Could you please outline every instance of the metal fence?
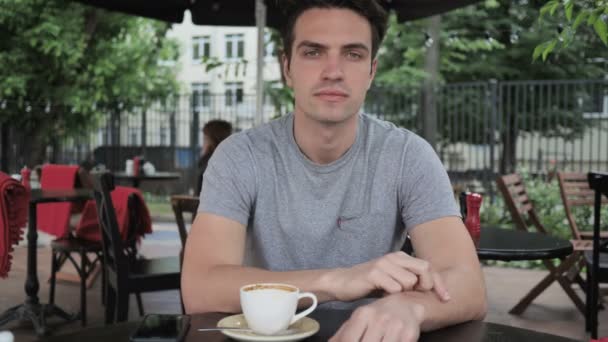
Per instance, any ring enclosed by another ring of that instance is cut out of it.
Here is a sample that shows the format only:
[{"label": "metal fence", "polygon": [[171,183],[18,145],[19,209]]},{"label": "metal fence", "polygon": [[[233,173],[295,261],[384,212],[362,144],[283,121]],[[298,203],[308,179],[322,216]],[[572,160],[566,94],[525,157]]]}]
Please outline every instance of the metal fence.
[{"label": "metal fence", "polygon": [[[531,173],[544,175],[554,170],[586,171],[591,170],[608,170],[608,80],[567,80],[563,81],[543,81],[479,82],[438,85],[430,94],[421,88],[397,89],[372,89],[368,95],[364,111],[423,135],[429,140],[435,142],[435,147],[454,183],[464,183],[466,187],[490,188],[496,175],[526,168]],[[123,170],[125,160],[142,154],[160,170],[183,170],[185,175],[182,191],[187,191],[194,183],[196,162],[202,141],[202,125],[212,119],[221,118],[232,123],[237,131],[253,127],[255,111],[255,96],[239,94],[217,95],[206,94],[185,95],[140,111],[111,113],[101,120],[98,127],[85,135],[64,140],[59,145],[49,149],[49,160],[60,163],[78,163],[93,153],[97,161],[114,170]],[[9,160],[7,168],[15,172],[23,163],[19,159],[23,152],[18,145],[19,139],[6,139],[7,134],[17,138],[18,131],[0,130],[0,142],[10,145],[0,157]],[[283,107],[275,107],[266,101],[262,120],[267,121],[290,110]],[[433,130],[424,129],[430,123]]]}]

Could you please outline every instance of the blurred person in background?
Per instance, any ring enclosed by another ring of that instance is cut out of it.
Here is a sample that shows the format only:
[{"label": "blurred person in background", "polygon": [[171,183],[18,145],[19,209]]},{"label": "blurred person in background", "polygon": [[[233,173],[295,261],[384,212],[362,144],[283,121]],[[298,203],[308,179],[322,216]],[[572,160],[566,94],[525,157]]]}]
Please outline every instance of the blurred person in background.
[{"label": "blurred person in background", "polygon": [[203,144],[200,157],[198,161],[198,167],[199,173],[196,191],[197,196],[201,194],[203,175],[207,167],[208,162],[218,145],[232,133],[232,126],[229,122],[219,119],[207,121],[202,130],[203,134]]}]

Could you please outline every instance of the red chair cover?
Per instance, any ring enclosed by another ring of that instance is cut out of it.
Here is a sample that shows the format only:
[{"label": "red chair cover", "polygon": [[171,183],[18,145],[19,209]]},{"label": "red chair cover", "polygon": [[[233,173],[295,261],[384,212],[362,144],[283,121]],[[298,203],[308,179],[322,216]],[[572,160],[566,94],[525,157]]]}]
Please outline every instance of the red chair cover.
[{"label": "red chair cover", "polygon": [[23,229],[26,223],[29,198],[29,193],[22,184],[0,171],[0,278],[6,278],[11,267],[11,263],[12,255],[10,254],[13,250],[13,245],[17,244],[21,239],[23,235]]},{"label": "red chair cover", "polygon": [[[73,210],[74,203],[70,202],[62,203],[46,203],[37,205],[37,223],[38,229],[42,231],[57,237],[61,237],[66,236],[69,232],[69,224],[70,216]],[[42,167],[41,180],[41,188],[46,190],[61,189],[74,189],[77,177],[78,166],[72,165],[61,165],[47,164]]]},{"label": "red chair cover", "polygon": [[[135,228],[137,230],[133,234],[137,239],[141,238],[144,234],[148,234],[152,232],[152,227],[150,213],[140,192],[137,188],[117,186],[111,193],[112,200],[115,210],[121,236],[123,240],[127,240],[129,232],[132,227],[129,227],[129,216],[128,199],[130,195],[135,193],[140,202],[138,206],[139,211],[137,214],[139,221]],[[76,229],[76,237],[94,241],[101,241],[100,229],[98,221],[98,215],[96,209],[95,202],[91,200],[86,203],[80,222]]]}]

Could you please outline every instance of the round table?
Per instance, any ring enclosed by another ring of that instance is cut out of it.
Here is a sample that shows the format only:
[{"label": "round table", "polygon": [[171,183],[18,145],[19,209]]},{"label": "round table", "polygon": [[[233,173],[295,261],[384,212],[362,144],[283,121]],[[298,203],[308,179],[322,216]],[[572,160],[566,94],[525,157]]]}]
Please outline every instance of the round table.
[{"label": "round table", "polygon": [[[485,342],[506,341],[529,342],[575,342],[572,339],[494,323],[476,321],[445,328],[429,333],[423,333],[419,341],[426,342]],[[129,322],[103,327],[87,328],[75,333],[51,337],[44,341],[51,342],[78,342],[82,341],[91,342],[113,341],[114,342],[129,341],[129,337],[137,327],[138,322]],[[209,313],[193,315],[189,331],[184,341],[189,342],[199,341],[214,342],[232,341],[219,332],[198,332],[197,329],[215,327],[217,323],[226,314]],[[311,342],[326,342],[337,330],[340,325],[349,317],[352,312],[347,310],[319,310],[310,315],[321,324],[320,332],[305,340]]]},{"label": "round table", "polygon": [[480,260],[500,260],[504,261],[527,260],[539,260],[546,259],[563,258],[569,255],[573,252],[572,244],[567,240],[545,234],[538,233],[519,230],[494,228],[495,227],[482,227],[481,232],[479,245],[476,250]]}]

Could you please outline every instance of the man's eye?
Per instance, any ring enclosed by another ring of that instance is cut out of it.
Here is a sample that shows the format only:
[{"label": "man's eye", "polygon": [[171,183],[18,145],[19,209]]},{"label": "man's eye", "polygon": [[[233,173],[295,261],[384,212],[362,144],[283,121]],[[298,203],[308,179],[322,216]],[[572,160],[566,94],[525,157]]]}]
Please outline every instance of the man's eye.
[{"label": "man's eye", "polygon": [[348,58],[356,60],[361,59],[363,57],[360,53],[352,51],[351,51],[347,53]]},{"label": "man's eye", "polygon": [[316,57],[320,55],[319,51],[317,50],[309,50],[304,52],[304,55],[308,57]]}]

